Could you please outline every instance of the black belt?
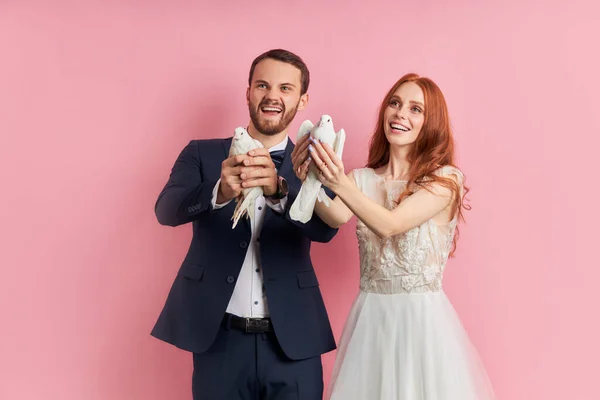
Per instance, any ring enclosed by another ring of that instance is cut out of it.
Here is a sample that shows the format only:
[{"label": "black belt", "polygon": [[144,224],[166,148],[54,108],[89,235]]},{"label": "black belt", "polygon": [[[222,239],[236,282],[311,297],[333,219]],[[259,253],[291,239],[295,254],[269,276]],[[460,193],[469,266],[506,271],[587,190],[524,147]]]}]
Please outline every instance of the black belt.
[{"label": "black belt", "polygon": [[272,332],[273,330],[272,324],[270,318],[244,318],[231,314],[226,314],[223,320],[223,324],[230,327],[230,328],[243,331],[247,333],[263,333]]}]

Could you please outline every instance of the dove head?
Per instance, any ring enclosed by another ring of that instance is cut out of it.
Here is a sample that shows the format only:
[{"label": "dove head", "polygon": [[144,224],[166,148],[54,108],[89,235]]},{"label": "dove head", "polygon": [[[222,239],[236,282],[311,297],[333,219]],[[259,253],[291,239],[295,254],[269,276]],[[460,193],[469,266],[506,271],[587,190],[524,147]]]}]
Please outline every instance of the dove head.
[{"label": "dove head", "polygon": [[244,135],[247,135],[246,129],[239,127],[235,129],[234,134],[233,140],[236,141],[237,141],[241,140]]},{"label": "dove head", "polygon": [[328,115],[322,115],[318,124],[318,126],[322,128],[327,127],[333,127],[332,118]]},{"label": "dove head", "polygon": [[239,127],[235,129],[230,150],[230,156],[241,154],[243,154],[251,150],[256,148],[260,148],[264,147],[262,143],[251,136],[245,128]]}]

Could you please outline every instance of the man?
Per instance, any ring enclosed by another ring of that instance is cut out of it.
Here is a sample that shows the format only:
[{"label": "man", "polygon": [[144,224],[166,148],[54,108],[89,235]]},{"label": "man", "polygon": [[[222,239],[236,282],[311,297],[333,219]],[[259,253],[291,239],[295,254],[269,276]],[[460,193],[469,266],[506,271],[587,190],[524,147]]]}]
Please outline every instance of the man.
[{"label": "man", "polygon": [[[288,137],[288,127],[297,112],[305,108],[308,101],[309,72],[303,61],[293,53],[278,49],[266,52],[255,59],[251,66],[246,96],[250,115],[248,133],[265,146],[248,154],[227,158],[232,139],[195,140],[190,142],[178,157],[167,183],[157,201],[155,209],[158,220],[163,225],[175,226],[193,222],[193,236],[191,245],[175,279],[163,310],[152,332],[153,336],[193,353],[194,367],[192,389],[194,399],[218,399],[321,400],[323,391],[321,355],[334,349],[335,343],[310,257],[310,241],[329,242],[336,233],[316,216],[306,224],[296,223],[289,218],[288,212],[302,184],[294,172],[306,170],[308,140],[295,149]],[[264,196],[258,199],[255,206],[255,220],[245,218],[232,230],[232,216],[236,198],[245,187],[263,187]]]}]

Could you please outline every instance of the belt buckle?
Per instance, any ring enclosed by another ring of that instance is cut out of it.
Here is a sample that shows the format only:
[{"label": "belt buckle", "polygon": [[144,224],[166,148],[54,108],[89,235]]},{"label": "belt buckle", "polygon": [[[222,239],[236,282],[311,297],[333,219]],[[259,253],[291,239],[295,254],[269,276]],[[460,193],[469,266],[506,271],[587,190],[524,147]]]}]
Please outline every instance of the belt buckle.
[{"label": "belt buckle", "polygon": [[246,318],[246,322],[245,331],[247,333],[263,333],[267,331],[268,329],[268,321],[265,319]]}]

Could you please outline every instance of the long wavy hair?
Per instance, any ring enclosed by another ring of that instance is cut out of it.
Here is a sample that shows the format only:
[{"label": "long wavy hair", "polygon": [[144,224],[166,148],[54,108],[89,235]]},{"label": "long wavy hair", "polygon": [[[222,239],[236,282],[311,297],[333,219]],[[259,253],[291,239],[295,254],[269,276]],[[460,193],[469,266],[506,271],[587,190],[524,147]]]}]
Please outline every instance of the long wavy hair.
[{"label": "long wavy hair", "polygon": [[[463,209],[469,210],[470,206],[464,203],[465,196],[469,189],[464,185],[462,195],[459,185],[452,179],[440,176],[434,172],[442,166],[454,166],[455,150],[453,135],[451,129],[446,101],[440,88],[430,79],[413,73],[409,73],[400,78],[387,93],[380,107],[376,127],[370,142],[367,167],[376,169],[388,164],[390,156],[390,144],[387,139],[384,130],[384,114],[394,94],[403,83],[413,82],[419,86],[423,92],[425,104],[424,117],[424,124],[412,147],[407,160],[410,164],[408,183],[404,192],[400,195],[398,202],[411,195],[420,187],[429,190],[428,185],[432,183],[438,183],[452,191],[454,200],[453,199],[452,215],[464,221]],[[450,255],[454,254],[459,234],[457,227],[454,237],[452,249]]]}]

